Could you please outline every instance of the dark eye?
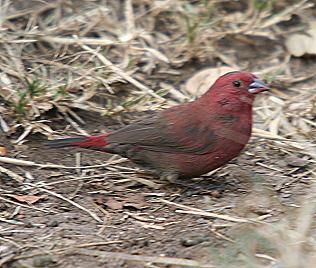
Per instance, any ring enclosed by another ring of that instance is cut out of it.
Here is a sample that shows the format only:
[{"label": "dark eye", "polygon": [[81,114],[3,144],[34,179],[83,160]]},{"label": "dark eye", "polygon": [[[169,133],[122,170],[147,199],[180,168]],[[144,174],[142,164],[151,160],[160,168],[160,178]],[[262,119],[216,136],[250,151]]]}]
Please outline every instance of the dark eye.
[{"label": "dark eye", "polygon": [[233,85],[236,87],[240,87],[242,84],[243,83],[239,80],[235,80],[234,82],[233,80]]}]

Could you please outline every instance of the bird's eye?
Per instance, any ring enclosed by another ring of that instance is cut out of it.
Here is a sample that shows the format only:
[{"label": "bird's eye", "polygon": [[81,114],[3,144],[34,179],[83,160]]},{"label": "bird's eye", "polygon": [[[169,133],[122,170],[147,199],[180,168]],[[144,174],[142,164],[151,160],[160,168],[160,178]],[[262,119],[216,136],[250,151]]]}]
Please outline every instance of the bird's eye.
[{"label": "bird's eye", "polygon": [[233,80],[233,85],[236,87],[240,87],[242,84],[243,83],[239,80],[235,80],[234,82]]}]

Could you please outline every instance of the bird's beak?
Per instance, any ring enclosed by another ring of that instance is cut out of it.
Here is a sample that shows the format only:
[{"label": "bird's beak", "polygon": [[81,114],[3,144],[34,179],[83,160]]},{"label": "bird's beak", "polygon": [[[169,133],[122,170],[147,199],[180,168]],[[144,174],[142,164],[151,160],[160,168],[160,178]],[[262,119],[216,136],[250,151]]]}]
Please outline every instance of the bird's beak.
[{"label": "bird's beak", "polygon": [[269,90],[269,87],[262,81],[258,79],[254,79],[252,83],[249,86],[248,92],[252,94],[257,94],[263,91],[265,91]]}]

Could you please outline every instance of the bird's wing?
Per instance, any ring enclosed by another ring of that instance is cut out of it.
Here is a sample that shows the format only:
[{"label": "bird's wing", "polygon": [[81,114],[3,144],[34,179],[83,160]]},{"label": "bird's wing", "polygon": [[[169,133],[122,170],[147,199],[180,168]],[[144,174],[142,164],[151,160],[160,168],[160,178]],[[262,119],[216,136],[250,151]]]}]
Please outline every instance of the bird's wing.
[{"label": "bird's wing", "polygon": [[110,144],[125,145],[133,145],[147,150],[154,151],[172,153],[184,153],[205,154],[211,151],[216,143],[217,137],[209,124],[200,120],[197,116],[198,112],[188,108],[183,105],[159,113],[151,117],[123,128],[108,135],[108,140]]}]

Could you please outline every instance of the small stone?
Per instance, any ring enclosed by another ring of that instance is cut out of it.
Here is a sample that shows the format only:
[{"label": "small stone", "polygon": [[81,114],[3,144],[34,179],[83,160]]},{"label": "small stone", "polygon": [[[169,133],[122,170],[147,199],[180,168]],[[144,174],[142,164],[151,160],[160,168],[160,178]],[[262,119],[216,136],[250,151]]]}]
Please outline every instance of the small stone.
[{"label": "small stone", "polygon": [[304,167],[308,165],[309,163],[309,161],[305,159],[294,156],[289,156],[285,158],[285,160],[289,166],[298,167]]},{"label": "small stone", "polygon": [[211,196],[215,198],[220,198],[221,196],[221,192],[217,190],[215,190],[211,192]]},{"label": "small stone", "polygon": [[52,220],[49,222],[47,224],[48,227],[56,227],[60,224],[59,223],[58,221],[54,219],[55,220]]},{"label": "small stone", "polygon": [[24,222],[24,226],[27,228],[31,228],[34,227],[33,223],[28,220],[25,220]]},{"label": "small stone", "polygon": [[199,244],[203,242],[208,241],[208,238],[200,236],[188,236],[190,237],[185,237],[180,240],[182,246],[189,247]]},{"label": "small stone", "polygon": [[10,247],[7,245],[0,245],[0,256],[3,255],[7,254],[10,250]]},{"label": "small stone", "polygon": [[66,212],[71,211],[71,208],[66,206],[61,206],[58,208]]},{"label": "small stone", "polygon": [[34,267],[48,267],[54,265],[55,265],[56,262],[51,258],[53,257],[46,255],[42,255],[44,256],[35,256],[33,259],[33,263]]}]

